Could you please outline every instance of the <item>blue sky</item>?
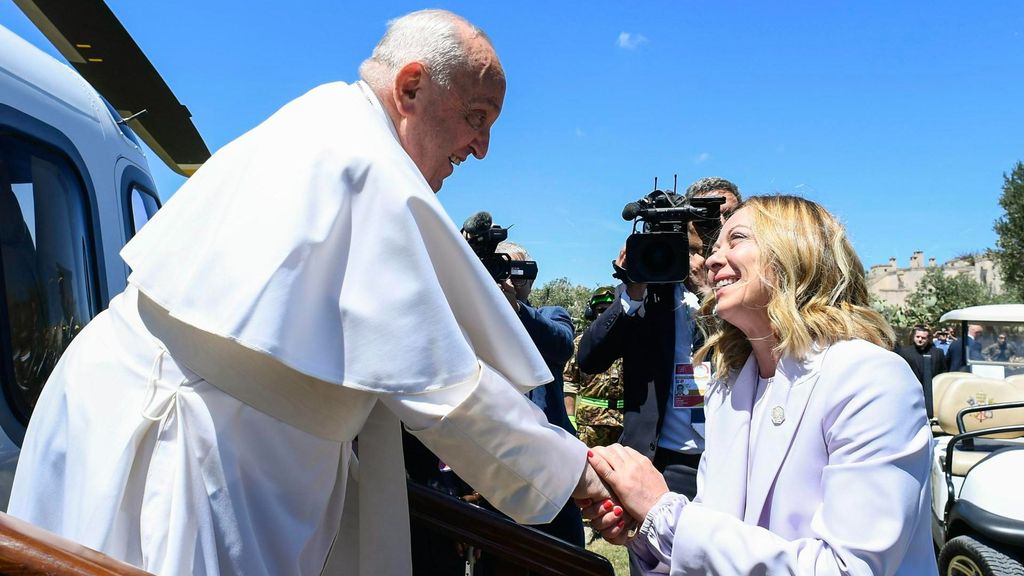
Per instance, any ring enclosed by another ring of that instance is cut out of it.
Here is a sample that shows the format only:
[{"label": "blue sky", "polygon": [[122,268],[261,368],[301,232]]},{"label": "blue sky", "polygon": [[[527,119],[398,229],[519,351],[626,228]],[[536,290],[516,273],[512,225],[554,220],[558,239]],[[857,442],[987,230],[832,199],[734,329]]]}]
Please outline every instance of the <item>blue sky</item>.
[{"label": "blue sky", "polygon": [[[941,262],[965,252],[993,247],[1003,173],[1024,157],[1024,5],[1018,1],[840,2],[714,2],[710,0],[609,2],[346,2],[311,0],[290,2],[183,0],[172,2],[107,1],[185,105],[212,150],[218,149],[309,88],[334,80],[350,81],[391,18],[422,7],[445,7],[469,18],[492,36],[509,79],[505,108],[494,129],[488,158],[462,164],[439,195],[456,224],[478,210],[491,211],[497,224],[514,225],[509,237],[527,247],[539,264],[541,282],[562,276],[589,287],[610,282],[611,264],[631,227],[619,217],[623,205],[650,191],[656,176],[663,188],[678,174],[680,190],[700,176],[717,175],[736,181],[744,194],[794,193],[819,201],[843,220],[866,267],[896,257],[903,266],[918,248]],[[0,23],[45,49],[57,54],[12,2],[0,2]],[[149,156],[162,197],[169,198],[183,181]]]}]

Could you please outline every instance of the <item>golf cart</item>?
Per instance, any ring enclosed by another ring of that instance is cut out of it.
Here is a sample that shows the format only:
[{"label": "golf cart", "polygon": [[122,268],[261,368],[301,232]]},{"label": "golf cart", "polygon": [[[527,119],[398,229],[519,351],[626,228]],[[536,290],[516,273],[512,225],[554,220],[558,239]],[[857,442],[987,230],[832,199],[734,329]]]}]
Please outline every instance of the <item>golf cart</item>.
[{"label": "golf cart", "polygon": [[941,374],[933,379],[934,430],[936,437],[931,476],[932,494],[932,534],[939,556],[940,573],[944,576],[1024,576],[1024,491],[1021,480],[1024,475],[1024,304],[969,307],[942,315],[941,322],[960,321],[960,339],[950,346],[958,346],[966,363],[964,371]]}]

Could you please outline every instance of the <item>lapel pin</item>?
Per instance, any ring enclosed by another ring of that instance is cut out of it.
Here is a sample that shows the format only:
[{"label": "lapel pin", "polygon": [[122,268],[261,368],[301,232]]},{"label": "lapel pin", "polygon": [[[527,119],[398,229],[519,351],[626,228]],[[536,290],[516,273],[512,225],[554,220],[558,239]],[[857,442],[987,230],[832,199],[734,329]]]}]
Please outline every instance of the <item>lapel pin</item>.
[{"label": "lapel pin", "polygon": [[782,424],[785,420],[785,414],[784,410],[782,406],[776,406],[772,408],[771,415],[771,419],[773,424],[777,426]]}]

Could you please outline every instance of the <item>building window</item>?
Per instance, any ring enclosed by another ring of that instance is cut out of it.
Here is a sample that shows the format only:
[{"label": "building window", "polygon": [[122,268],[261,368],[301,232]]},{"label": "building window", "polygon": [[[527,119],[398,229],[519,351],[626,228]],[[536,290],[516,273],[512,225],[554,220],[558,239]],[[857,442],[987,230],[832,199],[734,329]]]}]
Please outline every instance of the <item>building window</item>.
[{"label": "building window", "polygon": [[0,341],[4,349],[0,369],[3,391],[14,414],[22,423],[27,423],[43,385],[65,348],[98,310],[94,251],[85,192],[80,175],[64,157],[39,144],[7,134],[0,134],[0,269],[3,297],[0,301],[0,330],[7,332]]}]

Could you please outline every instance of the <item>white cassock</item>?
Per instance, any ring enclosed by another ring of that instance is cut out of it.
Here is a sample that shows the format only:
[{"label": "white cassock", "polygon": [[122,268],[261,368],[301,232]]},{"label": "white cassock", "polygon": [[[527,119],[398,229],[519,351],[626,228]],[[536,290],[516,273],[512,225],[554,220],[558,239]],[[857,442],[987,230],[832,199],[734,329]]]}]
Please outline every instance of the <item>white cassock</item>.
[{"label": "white cassock", "polygon": [[[321,573],[334,540],[328,572],[398,575],[409,572],[405,480],[397,418],[500,510],[523,523],[549,522],[565,503],[585,467],[586,447],[546,419],[522,394],[552,377],[525,331],[400,144],[392,123],[366,85],[336,83],[315,88],[215,154],[121,253],[133,270],[127,289],[75,339],[44,388],[26,435],[8,512],[15,516],[158,574],[236,574],[272,576]],[[351,440],[360,437],[360,462],[352,455]]]}]

